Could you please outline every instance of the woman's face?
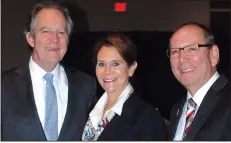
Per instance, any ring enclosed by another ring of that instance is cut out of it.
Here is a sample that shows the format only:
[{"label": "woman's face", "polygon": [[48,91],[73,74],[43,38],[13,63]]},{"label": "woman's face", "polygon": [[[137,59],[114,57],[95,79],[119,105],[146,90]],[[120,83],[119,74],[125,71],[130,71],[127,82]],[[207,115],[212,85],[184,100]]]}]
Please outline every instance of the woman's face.
[{"label": "woman's face", "polygon": [[124,59],[121,56],[115,47],[112,47],[102,46],[97,55],[96,74],[98,80],[103,89],[110,95],[111,94],[119,96],[123,90],[124,90],[128,83],[129,76],[132,76],[136,67],[136,62],[134,62],[132,66],[128,67],[128,65]]}]

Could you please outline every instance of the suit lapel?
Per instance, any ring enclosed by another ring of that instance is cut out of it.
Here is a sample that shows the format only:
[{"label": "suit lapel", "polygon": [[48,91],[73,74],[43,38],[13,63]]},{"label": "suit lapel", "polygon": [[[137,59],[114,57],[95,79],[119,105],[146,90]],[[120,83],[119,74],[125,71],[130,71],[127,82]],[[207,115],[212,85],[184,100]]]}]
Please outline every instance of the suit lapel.
[{"label": "suit lapel", "polygon": [[217,81],[214,83],[205,96],[199,108],[193,121],[191,126],[192,126],[184,140],[189,141],[191,141],[195,139],[196,135],[207,119],[210,114],[213,110],[216,105],[218,100],[221,97],[219,97],[217,92],[223,88],[227,84],[227,80],[222,74]]},{"label": "suit lapel", "polygon": [[120,136],[120,138],[123,138],[123,135],[126,135],[122,132],[126,130],[118,130],[119,128],[117,127],[123,125],[123,123],[120,116],[116,114],[115,115],[108,125],[107,126],[100,135],[98,139],[98,141],[109,140],[114,141],[118,140],[117,137]]},{"label": "suit lapel", "polygon": [[[103,140],[112,140],[110,141],[126,140],[126,139],[129,134],[132,130],[132,126],[134,121],[137,117],[137,112],[134,110],[132,109],[136,109],[132,106],[136,105],[136,102],[138,102],[135,96],[136,92],[133,92],[124,104],[123,106],[123,110],[121,116],[120,116],[116,114],[107,126],[103,131],[99,137],[98,141]],[[121,128],[118,127],[121,126]]]},{"label": "suit lapel", "polygon": [[[19,94],[16,100],[18,100],[16,104],[15,105],[15,111],[14,113],[15,117],[19,119],[20,120],[20,124],[26,124],[24,125],[30,128],[25,128],[24,127],[24,131],[29,137],[32,129],[34,134],[38,137],[38,140],[46,140],[40,120],[38,116],[34,99],[33,92],[32,84],[30,75],[28,63],[24,65],[24,66],[17,69],[16,72],[19,75],[15,77],[14,78],[14,83],[17,90],[18,95]],[[27,131],[26,129],[27,129],[29,130]],[[28,124],[29,126],[26,125]]]},{"label": "suit lapel", "polygon": [[[81,137],[86,120],[87,116],[87,112],[85,106],[81,101],[82,101],[81,97],[77,95],[81,95],[81,83],[78,82],[78,80],[76,80],[72,72],[68,70],[65,70],[67,76],[68,82],[68,102],[66,114],[64,120],[60,134],[58,140],[81,140]],[[85,114],[82,113],[86,113],[86,118],[85,115]]]},{"label": "suit lapel", "polygon": [[175,109],[177,110],[173,113],[177,113],[175,114],[175,118],[174,116],[173,119],[172,124],[173,122],[172,129],[172,135],[171,133],[172,137],[172,141],[174,139],[176,131],[179,121],[180,118],[183,111],[184,104],[185,102],[185,98],[183,98],[178,105],[178,108]]},{"label": "suit lapel", "polygon": [[195,137],[197,133],[200,129],[204,123],[211,112],[214,108],[217,102],[218,98],[215,91],[209,91],[204,98],[199,108],[193,121],[191,125],[192,127],[189,131],[187,135],[184,140],[190,140],[188,141],[194,140]]}]

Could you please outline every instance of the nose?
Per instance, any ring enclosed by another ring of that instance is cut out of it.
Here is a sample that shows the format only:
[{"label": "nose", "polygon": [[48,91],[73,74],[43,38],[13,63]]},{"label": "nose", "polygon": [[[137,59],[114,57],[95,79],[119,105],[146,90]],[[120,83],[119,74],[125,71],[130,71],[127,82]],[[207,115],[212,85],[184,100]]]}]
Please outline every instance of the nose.
[{"label": "nose", "polygon": [[106,74],[110,74],[111,72],[111,68],[108,64],[105,68],[104,74],[105,73]]},{"label": "nose", "polygon": [[51,35],[51,39],[53,43],[54,41],[56,44],[59,40],[58,33],[54,31],[53,31]]},{"label": "nose", "polygon": [[179,52],[179,56],[180,62],[184,62],[186,58],[187,58],[185,53],[184,50],[180,50]]}]

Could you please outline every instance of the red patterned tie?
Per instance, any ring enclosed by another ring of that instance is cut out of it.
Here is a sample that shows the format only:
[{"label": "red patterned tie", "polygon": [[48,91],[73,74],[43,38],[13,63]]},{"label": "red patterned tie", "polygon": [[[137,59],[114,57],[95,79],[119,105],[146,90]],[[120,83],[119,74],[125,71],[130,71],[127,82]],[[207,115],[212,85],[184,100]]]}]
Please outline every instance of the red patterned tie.
[{"label": "red patterned tie", "polygon": [[191,124],[193,120],[195,114],[196,106],[197,106],[195,102],[194,102],[192,98],[188,99],[187,109],[187,113],[185,126],[184,135],[183,136],[185,137],[190,129],[191,128]]}]

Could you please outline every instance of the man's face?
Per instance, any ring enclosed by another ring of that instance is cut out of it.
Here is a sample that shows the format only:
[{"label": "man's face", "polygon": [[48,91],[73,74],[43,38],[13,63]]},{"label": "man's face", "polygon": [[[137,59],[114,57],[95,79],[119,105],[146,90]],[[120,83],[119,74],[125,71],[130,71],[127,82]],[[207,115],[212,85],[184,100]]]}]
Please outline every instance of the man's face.
[{"label": "man's face", "polygon": [[37,14],[35,27],[33,31],[33,37],[30,32],[27,35],[27,40],[29,44],[33,49],[32,59],[40,66],[55,65],[62,60],[67,50],[68,40],[66,25],[66,21],[64,16],[59,10],[53,9],[49,8],[51,9],[43,9]]},{"label": "man's face", "polygon": [[[204,85],[211,77],[215,72],[216,70],[216,66],[218,62],[219,58],[219,51],[217,46],[213,46],[210,50],[208,47],[199,47],[198,51],[196,55],[189,56],[185,54],[183,50],[180,51],[180,54],[178,58],[170,59],[171,66],[173,73],[179,82],[194,95],[198,89]],[[199,27],[192,25],[187,25],[176,31],[173,35],[170,40],[170,48],[181,48],[189,45],[196,44],[208,44],[206,43],[205,43],[205,39],[203,31]]]}]

